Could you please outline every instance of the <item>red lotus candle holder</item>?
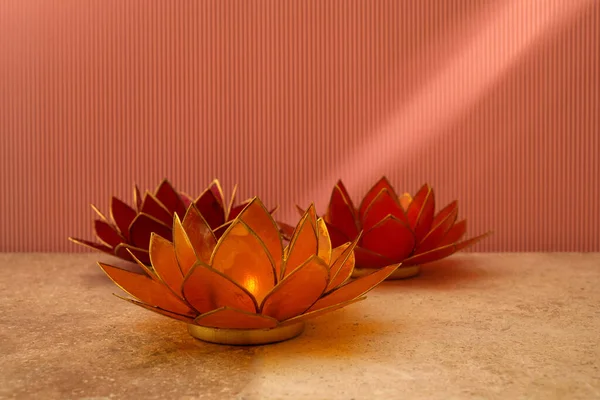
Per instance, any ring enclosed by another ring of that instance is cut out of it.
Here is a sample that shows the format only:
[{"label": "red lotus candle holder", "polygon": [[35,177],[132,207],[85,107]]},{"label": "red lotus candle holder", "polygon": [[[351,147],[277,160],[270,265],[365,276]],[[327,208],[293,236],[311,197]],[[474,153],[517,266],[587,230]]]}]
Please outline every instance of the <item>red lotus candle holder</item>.
[{"label": "red lotus candle holder", "polygon": [[364,299],[365,294],[395,271],[398,265],[386,266],[356,280],[350,279],[354,269],[354,250],[359,238],[333,248],[324,219],[317,219],[313,205],[306,211],[291,234],[289,245],[284,248],[280,231],[272,216],[259,199],[255,198],[233,219],[219,239],[195,203],[191,204],[182,221],[176,212],[172,227],[172,241],[155,233],[151,235],[149,246],[150,267],[139,261],[147,275],[135,273],[99,262],[104,272],[122,289],[133,297],[125,300],[151,311],[186,323],[192,336],[205,341],[224,344],[249,345],[271,343],[292,338],[303,332],[305,320],[336,310]]},{"label": "red lotus candle holder", "polygon": [[[334,186],[327,211],[323,217],[334,246],[355,239],[363,232],[355,249],[356,265],[353,276],[360,276],[373,270],[397,263],[402,265],[387,279],[401,279],[417,275],[420,270],[420,265],[442,259],[478,242],[488,236],[491,232],[461,241],[466,232],[466,220],[457,221],[458,213],[458,201],[453,201],[436,214],[433,188],[426,184],[412,197],[408,192],[398,196],[388,180],[383,176],[366,194],[358,207],[355,207],[344,185],[341,180]],[[284,224],[280,224],[286,235],[290,235],[290,227]]]},{"label": "red lotus candle holder", "polygon": [[[98,218],[94,220],[94,229],[98,242],[70,237],[69,240],[77,244],[112,255],[125,260],[133,262],[135,258],[145,265],[150,265],[150,261],[148,249],[152,232],[170,240],[172,239],[172,223],[174,214],[183,219],[188,207],[193,204],[213,231],[216,237],[220,237],[225,231],[231,222],[249,203],[251,198],[236,206],[235,202],[237,185],[234,189],[231,197],[227,203],[220,182],[215,179],[195,201],[189,195],[177,191],[167,179],[161,182],[153,193],[147,192],[142,196],[138,186],[134,186],[134,203],[132,207],[123,201],[113,196],[111,200],[109,218],[92,205],[92,209],[96,212]],[[277,210],[273,208],[272,213]]]}]

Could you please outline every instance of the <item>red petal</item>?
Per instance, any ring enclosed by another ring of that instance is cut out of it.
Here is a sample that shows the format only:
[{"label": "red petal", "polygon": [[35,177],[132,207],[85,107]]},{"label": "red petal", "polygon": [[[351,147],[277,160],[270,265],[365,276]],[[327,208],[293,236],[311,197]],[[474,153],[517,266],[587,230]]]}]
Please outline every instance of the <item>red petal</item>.
[{"label": "red petal", "polygon": [[129,232],[132,244],[139,248],[145,249],[149,248],[151,235],[153,232],[168,240],[172,240],[172,228],[165,225],[152,217],[145,214],[139,214],[132,223],[129,229]]},{"label": "red petal", "polygon": [[217,199],[220,203],[222,208],[224,209],[224,197],[222,188],[218,180],[215,179],[209,186],[209,188],[213,194],[216,200]]},{"label": "red petal", "polygon": [[180,193],[180,196],[186,208],[187,209],[193,202],[193,198],[188,195],[184,193]]},{"label": "red petal", "polygon": [[148,250],[129,245],[130,244],[122,243],[115,248],[115,253],[117,257],[130,261],[134,261],[129,252],[130,252],[141,262],[145,265],[150,265],[150,260]]},{"label": "red petal", "polygon": [[368,250],[382,255],[396,262],[400,262],[411,254],[415,246],[415,238],[411,229],[405,223],[392,216],[388,216],[368,231],[363,234],[361,246]]},{"label": "red petal", "polygon": [[359,207],[359,212],[358,212],[360,220],[362,220],[366,211],[369,206],[378,195],[383,189],[387,189],[392,196],[396,198],[398,197],[393,188],[389,182],[386,177],[382,177],[379,181],[377,181],[364,197]]},{"label": "red petal", "polygon": [[290,240],[291,236],[292,236],[295,229],[296,228],[286,223],[277,221],[277,223],[280,228],[280,232],[281,232],[283,237],[287,240]]},{"label": "red petal", "polygon": [[253,199],[249,199],[236,206],[231,207],[228,217],[228,221],[231,221],[237,217],[252,200]]},{"label": "red petal", "polygon": [[86,240],[69,237],[69,240],[74,243],[80,245],[96,250],[104,252],[109,254],[114,255],[113,248],[112,248],[100,243],[96,243],[89,241]]},{"label": "red petal", "polygon": [[213,232],[214,235],[217,240],[221,238],[221,237],[225,232],[231,225],[233,221],[229,221],[215,229]]},{"label": "red petal", "polygon": [[95,231],[98,238],[104,243],[109,246],[113,248],[119,244],[126,241],[125,238],[118,233],[114,226],[104,221],[100,220],[95,220],[94,223]]},{"label": "red petal", "polygon": [[457,252],[478,242],[489,235],[491,233],[488,233],[469,239],[459,243],[447,245],[427,252],[416,255],[407,259],[403,262],[403,266],[414,265],[419,265],[439,260],[440,259],[445,258]]},{"label": "red petal", "polygon": [[379,254],[358,246],[354,248],[355,260],[355,267],[366,268],[381,268],[393,264],[394,262],[388,258]]},{"label": "red petal", "polygon": [[320,299],[307,311],[310,312],[343,303],[363,296],[372,289],[384,280],[398,268],[398,264],[395,264],[379,269],[368,275],[352,281],[333,291],[331,293]]},{"label": "red petal", "polygon": [[200,315],[194,322],[196,325],[210,327],[225,329],[267,329],[276,327],[278,323],[275,319],[257,314],[245,312],[241,310],[225,307]]},{"label": "red petal", "polygon": [[431,228],[433,221],[435,205],[433,191],[426,183],[417,193],[410,204],[407,211],[407,217],[409,222],[409,226],[415,230],[415,234],[418,242],[426,235]]},{"label": "red petal", "polygon": [[209,188],[202,193],[195,202],[197,208],[212,229],[215,229],[225,223],[225,211],[221,202],[215,195],[213,191]]},{"label": "red petal", "polygon": [[352,241],[357,236],[359,231],[355,221],[355,212],[351,207],[340,188],[336,185],[332,192],[327,213],[325,216],[325,221],[330,225],[335,227]]},{"label": "red petal", "polygon": [[204,264],[198,263],[192,269],[183,284],[183,293],[186,300],[200,313],[205,313],[225,306],[239,309],[245,311],[255,313],[258,307],[255,300],[251,294],[244,288],[234,282],[228,277]]},{"label": "red petal", "polygon": [[391,194],[388,189],[382,189],[367,208],[363,216],[362,223],[363,230],[368,230],[389,215],[392,215],[408,225],[408,220],[404,212],[404,211],[398,203],[395,195]]},{"label": "red petal", "polygon": [[171,214],[177,213],[182,219],[186,211],[186,208],[183,201],[177,191],[173,187],[167,180],[163,180],[155,192],[155,196],[167,209]]},{"label": "red petal", "polygon": [[333,247],[338,247],[352,240],[344,234],[335,227],[330,224],[329,225],[326,221],[326,226],[328,230],[332,246]]},{"label": "red petal", "polygon": [[115,284],[132,296],[145,303],[154,306],[183,315],[195,315],[196,313],[187,306],[183,301],[179,299],[164,285],[156,281],[145,275],[135,273],[102,263],[97,263]]},{"label": "red petal", "polygon": [[155,218],[168,226],[172,225],[173,218],[173,214],[169,212],[165,206],[157,199],[153,195],[146,191],[141,207],[141,213],[144,213]]},{"label": "red petal", "polygon": [[352,210],[356,210],[356,209],[347,190],[347,189],[341,180],[338,180],[337,185],[339,189],[343,195],[346,201]]},{"label": "red petal", "polygon": [[449,214],[445,212],[446,217],[437,223],[429,233],[425,236],[421,242],[417,247],[415,254],[419,254],[433,249],[439,246],[442,240],[454,223],[457,217],[458,213],[458,209],[454,208]]},{"label": "red petal", "polygon": [[436,214],[433,221],[432,226],[435,227],[441,223],[443,221],[451,214],[456,210],[458,213],[458,203],[457,201],[453,201],[441,210]]},{"label": "red petal", "polygon": [[448,231],[444,237],[439,244],[439,246],[443,246],[455,243],[457,242],[465,235],[467,227],[466,224],[466,220],[462,220],[454,224]]},{"label": "red petal", "polygon": [[110,214],[112,219],[119,230],[125,239],[129,240],[129,227],[131,223],[137,215],[136,211],[128,205],[116,197],[112,197],[111,203]]}]

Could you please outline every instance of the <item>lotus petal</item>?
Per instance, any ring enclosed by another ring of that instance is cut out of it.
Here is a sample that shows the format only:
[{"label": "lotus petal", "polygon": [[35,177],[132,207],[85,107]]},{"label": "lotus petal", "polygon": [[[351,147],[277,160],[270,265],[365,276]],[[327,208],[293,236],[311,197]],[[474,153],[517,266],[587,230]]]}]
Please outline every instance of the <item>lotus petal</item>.
[{"label": "lotus petal", "polygon": [[106,244],[97,243],[81,239],[71,237],[67,238],[72,242],[92,249],[97,250],[113,255],[113,248],[110,247],[105,245]]},{"label": "lotus petal", "polygon": [[417,193],[414,197],[407,211],[407,216],[410,226],[414,230],[417,243],[419,243],[430,230],[433,222],[435,209],[435,204],[433,190],[426,183]]},{"label": "lotus petal", "polygon": [[109,246],[113,248],[117,246],[120,243],[125,241],[125,238],[110,224],[104,221],[100,220],[94,220],[94,226],[96,234],[99,240]]},{"label": "lotus petal", "polygon": [[142,263],[146,265],[150,265],[150,260],[148,250],[143,249],[124,243],[122,243],[115,247],[114,252],[117,257],[130,261],[134,261],[130,254],[132,254]]},{"label": "lotus petal", "polygon": [[401,195],[398,200],[400,205],[406,213],[412,201],[412,197],[409,193],[405,193]]},{"label": "lotus petal", "polygon": [[363,296],[372,289],[384,280],[396,270],[400,264],[395,264],[376,270],[374,272],[361,278],[351,281],[318,300],[308,311],[309,312],[315,311],[349,301]]},{"label": "lotus petal", "polygon": [[181,191],[180,196],[187,210],[187,208],[194,202],[192,197],[185,193],[182,192]]},{"label": "lotus petal", "polygon": [[337,185],[345,200],[348,204],[352,210],[356,210],[356,208],[353,203],[347,189],[341,180],[338,180]]},{"label": "lotus petal", "polygon": [[376,182],[374,186],[370,189],[364,197],[360,204],[358,212],[360,221],[364,219],[364,215],[366,211],[370,205],[375,199],[381,191],[381,190],[386,189],[394,198],[398,197],[395,191],[390,183],[386,177],[382,177],[379,181]]},{"label": "lotus petal", "polygon": [[229,220],[230,218],[231,211],[234,206],[237,194],[238,187],[236,183],[233,188],[231,197],[230,198],[229,202],[225,210],[225,220]]},{"label": "lotus petal", "polygon": [[238,217],[242,221],[257,235],[264,244],[272,260],[275,267],[276,277],[281,276],[281,261],[283,253],[283,247],[280,234],[277,225],[264,205],[258,198],[254,198]]},{"label": "lotus petal", "polygon": [[129,294],[144,303],[152,305],[178,314],[190,316],[196,314],[188,306],[165,286],[145,275],[140,274],[128,271],[102,263],[97,263],[101,268],[116,285]]},{"label": "lotus petal", "polygon": [[318,256],[313,256],[288,275],[266,296],[261,306],[261,313],[281,321],[291,318],[300,314],[307,310],[323,293],[327,285],[329,272],[327,265]]},{"label": "lotus petal", "polygon": [[336,185],[332,192],[327,212],[324,218],[327,223],[334,226],[348,238],[353,239],[357,236],[359,230],[356,223],[355,211],[351,207],[340,188]]},{"label": "lotus petal", "polygon": [[156,219],[148,215],[142,213],[137,216],[132,223],[129,229],[129,236],[132,243],[135,247],[142,248],[149,248],[151,233],[155,233],[168,240],[172,240],[172,229]]},{"label": "lotus petal", "polygon": [[237,217],[245,208],[252,200],[253,199],[248,199],[246,200],[240,204],[231,208],[229,212],[228,219],[231,220]]},{"label": "lotus petal", "polygon": [[415,254],[422,253],[433,249],[440,246],[439,244],[452,226],[453,226],[458,214],[458,209],[454,208],[446,217],[437,223],[423,239],[416,249]]},{"label": "lotus petal", "polygon": [[429,263],[449,256],[457,252],[478,242],[491,234],[489,232],[478,236],[458,243],[447,245],[410,257],[403,261],[402,265],[405,266]]},{"label": "lotus petal", "polygon": [[116,297],[138,306],[167,317],[180,321],[188,323],[193,323],[194,318],[179,314],[166,310],[141,302],[131,299],[116,295]]},{"label": "lotus petal", "polygon": [[123,236],[128,240],[129,238],[129,234],[128,230],[131,223],[134,219],[137,214],[135,210],[116,197],[112,197],[111,201],[110,214],[113,221]]},{"label": "lotus petal", "polygon": [[394,263],[394,261],[382,255],[366,249],[357,245],[354,250],[355,262],[355,266],[362,268],[380,268]]},{"label": "lotus petal", "polygon": [[439,244],[439,246],[443,246],[455,243],[457,242],[465,235],[467,227],[466,226],[466,220],[461,220],[453,225],[448,231],[442,240]]},{"label": "lotus petal", "polygon": [[362,297],[355,299],[316,310],[316,311],[307,312],[292,318],[285,321],[280,324],[282,326],[290,325],[296,323],[309,319],[318,317],[324,314],[335,311],[342,308],[366,299],[366,297]]},{"label": "lotus petal", "polygon": [[174,293],[180,297],[182,297],[181,287],[184,280],[184,276],[178,262],[174,246],[171,242],[154,233],[151,238],[150,247],[150,260],[156,274]]},{"label": "lotus petal", "polygon": [[295,227],[292,226],[286,223],[278,221],[277,223],[280,228],[282,235],[285,239],[289,241],[294,233]]},{"label": "lotus petal", "polygon": [[455,211],[458,212],[458,202],[455,200],[449,204],[437,213],[434,218],[432,225],[434,227],[438,226],[442,221],[446,220],[447,217],[451,214],[455,212]]},{"label": "lotus petal", "polygon": [[247,290],[236,283],[222,273],[209,267],[208,265],[198,262],[194,266],[186,278],[182,286],[182,290],[184,297],[190,305],[200,313],[205,313],[225,306],[234,308],[253,313],[257,312],[258,307],[256,302],[252,295]]},{"label": "lotus petal", "polygon": [[[213,251],[217,242],[217,238],[204,218],[193,203],[188,209],[182,223],[183,228],[192,246],[197,258],[205,263],[209,263]],[[186,275],[189,270],[187,267],[181,266],[183,274]]]},{"label": "lotus petal", "polygon": [[275,267],[272,263],[265,245],[251,229],[242,220],[236,220],[225,233],[216,245],[211,261],[212,268],[224,274],[249,291],[259,303],[263,300],[264,296],[272,289],[276,282]]},{"label": "lotus petal", "polygon": [[306,213],[299,223],[292,237],[289,245],[287,249],[285,265],[283,272],[283,277],[291,273],[318,251],[318,240],[317,235],[310,221],[310,217],[308,213]]},{"label": "lotus petal", "polygon": [[110,223],[109,222],[109,221],[106,217],[95,205],[91,204],[90,205],[90,206],[92,209],[98,216],[102,221]]},{"label": "lotus petal", "polygon": [[415,245],[415,238],[411,229],[404,223],[400,220],[392,216],[388,216],[381,221],[368,231],[364,233],[362,240],[362,247],[379,254],[397,262],[409,256],[413,250]]},{"label": "lotus petal", "polygon": [[230,222],[227,222],[213,230],[213,233],[217,239],[217,240],[221,238],[222,236],[227,230],[231,225],[233,221],[228,221]]},{"label": "lotus petal", "polygon": [[225,223],[225,211],[222,202],[209,187],[202,193],[194,203],[211,228],[214,229]]},{"label": "lotus petal", "polygon": [[146,192],[141,206],[141,212],[153,217],[168,226],[171,226],[173,220],[173,216],[165,206],[156,198],[148,192]]},{"label": "lotus petal", "polygon": [[370,204],[365,211],[362,221],[362,227],[364,231],[368,230],[389,215],[391,215],[404,222],[407,226],[409,223],[404,211],[398,203],[395,196],[388,191],[390,190],[383,188]]},{"label": "lotus petal", "polygon": [[245,312],[241,310],[225,307],[200,315],[196,318],[194,322],[196,325],[223,329],[267,329],[276,327],[278,323],[275,319],[257,314]]},{"label": "lotus petal", "polygon": [[163,180],[155,192],[155,196],[167,209],[171,214],[175,213],[181,217],[182,219],[186,211],[185,205],[182,200],[177,191],[173,187],[167,180]]},{"label": "lotus petal", "polygon": [[140,212],[141,210],[142,201],[141,194],[139,187],[136,185],[134,185],[134,203],[137,212]]},{"label": "lotus petal", "polygon": [[198,259],[191,242],[186,233],[178,216],[175,214],[173,222],[173,244],[177,262],[181,273],[185,276],[188,272],[198,260]]},{"label": "lotus petal", "polygon": [[326,291],[331,291],[344,283],[350,278],[354,269],[355,259],[354,250],[358,241],[357,239],[354,242],[346,244],[334,249],[335,255],[334,253],[335,258],[332,257],[334,261],[330,269],[330,279]]},{"label": "lotus petal", "polygon": [[224,210],[225,209],[224,196],[222,188],[219,181],[216,178],[209,186],[209,188],[213,194],[216,200],[221,204],[221,208]]},{"label": "lotus petal", "polygon": [[330,265],[331,261],[332,250],[332,246],[327,227],[323,219],[319,218],[317,221],[316,226],[318,241],[318,249],[317,253],[319,257],[324,261],[326,265]]},{"label": "lotus petal", "polygon": [[345,243],[349,242],[352,240],[344,234],[335,227],[325,222],[329,235],[331,243],[332,243],[332,247],[338,247]]}]

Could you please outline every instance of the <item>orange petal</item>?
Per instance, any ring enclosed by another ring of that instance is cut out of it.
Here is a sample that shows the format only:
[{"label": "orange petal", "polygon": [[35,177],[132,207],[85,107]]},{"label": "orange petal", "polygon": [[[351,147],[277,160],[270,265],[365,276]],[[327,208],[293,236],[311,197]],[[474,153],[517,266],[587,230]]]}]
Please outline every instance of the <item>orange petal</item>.
[{"label": "orange petal", "polygon": [[399,198],[399,203],[401,207],[402,207],[404,211],[408,210],[409,207],[412,201],[412,196],[408,193],[403,193]]},{"label": "orange petal", "polygon": [[173,216],[161,202],[148,192],[146,192],[141,206],[141,212],[153,217],[159,221],[169,226],[172,224]]},{"label": "orange petal", "polygon": [[128,230],[131,223],[134,219],[137,214],[135,210],[125,203],[116,197],[112,197],[111,201],[110,214],[112,219],[117,227],[124,237],[128,240],[129,233]]},{"label": "orange petal", "polygon": [[355,299],[363,296],[372,289],[384,280],[398,268],[399,264],[395,264],[377,270],[370,274],[350,282],[333,291],[329,294],[318,300],[308,311],[310,312],[318,310]]},{"label": "orange petal", "polygon": [[446,214],[446,217],[433,226],[432,230],[426,235],[417,247],[415,254],[422,253],[436,248],[447,233],[454,223],[457,217],[458,213],[458,209],[454,208],[449,214]]},{"label": "orange petal", "polygon": [[341,232],[351,240],[355,238],[358,234],[359,230],[356,223],[355,212],[346,199],[341,189],[336,185],[333,190],[331,196],[327,212],[325,216],[325,221],[329,224],[334,226]]},{"label": "orange petal", "polygon": [[109,254],[114,255],[113,250],[113,248],[109,247],[104,244],[91,242],[86,240],[71,237],[67,238],[72,242],[76,244],[84,246],[92,249],[95,250],[101,251]]},{"label": "orange petal", "polygon": [[200,315],[194,322],[196,325],[210,327],[225,329],[267,329],[276,327],[278,323],[275,319],[257,314],[245,312],[241,310],[225,307]]},{"label": "orange petal", "polygon": [[489,232],[482,235],[454,244],[447,245],[408,258],[402,262],[403,266],[415,265],[419,265],[432,262],[449,256],[457,252],[478,242],[491,234]]},{"label": "orange petal", "polygon": [[131,299],[123,297],[117,295],[115,296],[119,298],[140,307],[144,308],[148,310],[170,318],[188,323],[193,323],[194,319],[193,317],[190,317],[171,312],[166,310]]},{"label": "orange petal", "polygon": [[354,250],[358,241],[356,240],[353,242],[339,247],[333,250],[336,252],[336,257],[330,269],[330,276],[328,285],[326,291],[330,291],[339,286],[349,279],[352,274],[354,268],[355,262]]},{"label": "orange petal", "polygon": [[276,276],[279,277],[281,272],[281,264],[283,252],[283,247],[278,227],[271,215],[265,207],[263,203],[258,198],[254,198],[238,217],[242,221],[258,236],[263,243],[272,259],[275,267]]},{"label": "orange petal", "polygon": [[351,239],[341,232],[335,227],[325,222],[329,234],[330,240],[332,244],[332,247],[336,247],[340,246],[345,243],[346,243],[352,240]]},{"label": "orange petal", "polygon": [[181,288],[184,278],[176,257],[175,248],[171,242],[155,234],[151,237],[150,250],[150,257],[152,266],[158,277],[167,285],[179,296],[182,296]]},{"label": "orange petal", "polygon": [[308,211],[300,221],[294,232],[287,250],[284,270],[282,272],[284,277],[292,272],[312,256],[317,254],[318,248],[318,240],[317,235],[310,221],[310,217]]},{"label": "orange petal", "polygon": [[297,268],[283,279],[265,298],[261,306],[261,313],[281,321],[294,317],[306,311],[323,293],[327,285],[328,277],[328,269],[326,264],[319,258],[315,255]]},{"label": "orange petal", "polygon": [[202,193],[194,203],[201,214],[212,229],[214,229],[225,223],[225,210],[221,201],[217,198],[212,190],[209,188]]},{"label": "orange petal", "polygon": [[368,231],[364,233],[362,240],[361,246],[371,251],[382,255],[396,262],[400,262],[411,254],[415,246],[415,238],[413,233],[408,226],[398,219],[392,216],[388,216]]},{"label": "orange petal", "polygon": [[178,216],[175,215],[173,223],[173,245],[178,265],[184,277],[192,267],[198,260],[198,258],[190,241],[186,233]]},{"label": "orange petal", "polygon": [[408,224],[408,220],[403,209],[401,207],[397,201],[397,198],[385,188],[380,191],[367,208],[363,216],[362,223],[363,230],[368,230],[390,214],[409,225]]},{"label": "orange petal", "polygon": [[104,221],[100,220],[94,220],[94,226],[96,235],[100,241],[113,248],[119,244],[125,242],[125,238],[119,234],[115,228],[110,224]]},{"label": "orange petal", "polygon": [[345,302],[336,304],[328,307],[302,314],[287,320],[279,325],[284,326],[307,320],[308,319],[315,318],[327,313],[332,312],[347,306],[358,302],[367,298],[365,296]]},{"label": "orange petal", "polygon": [[255,300],[247,290],[236,283],[220,272],[213,269],[199,261],[192,269],[186,278],[182,287],[182,291],[185,298],[199,313],[205,313],[221,307],[227,306],[254,313],[257,309],[257,304]]},{"label": "orange petal", "polygon": [[[192,204],[188,209],[182,223],[183,229],[184,230],[197,258],[205,263],[209,263],[213,251],[217,243],[217,239],[207,222],[203,217],[195,205]],[[186,275],[190,268],[184,268],[182,265],[182,272]]]},{"label": "orange petal", "polygon": [[379,181],[377,181],[367,193],[364,197],[360,204],[358,213],[359,215],[359,219],[363,220],[365,214],[367,209],[370,205],[375,199],[381,191],[381,190],[386,189],[394,198],[398,197],[395,191],[386,177],[382,177]]},{"label": "orange petal", "polygon": [[121,258],[126,260],[133,261],[131,254],[133,254],[139,261],[145,265],[150,265],[150,261],[149,254],[148,250],[136,247],[125,243],[121,243],[115,248],[114,252],[117,257]]},{"label": "orange petal", "polygon": [[182,219],[186,211],[185,206],[181,198],[178,193],[169,182],[165,178],[161,183],[155,192],[155,196],[167,209],[171,214],[178,214]]},{"label": "orange petal", "polygon": [[331,261],[332,253],[332,246],[327,227],[323,219],[319,218],[316,222],[316,227],[318,239],[318,249],[317,253],[319,257],[324,261],[326,265],[330,265]]},{"label": "orange petal", "polygon": [[355,262],[355,267],[366,268],[379,268],[387,266],[393,264],[394,262],[388,258],[380,254],[371,251],[366,249],[359,246],[356,246],[354,250]]},{"label": "orange petal", "polygon": [[137,212],[140,212],[142,203],[142,200],[140,190],[138,186],[136,185],[134,185],[134,203],[136,207]]},{"label": "orange petal", "polygon": [[195,315],[196,313],[192,310],[189,307],[164,285],[153,280],[149,277],[145,275],[135,273],[102,263],[98,263],[103,270],[116,285],[132,296],[145,303],[173,312],[184,315]]},{"label": "orange petal", "polygon": [[433,222],[434,212],[434,199],[433,192],[429,185],[425,183],[415,195],[407,210],[407,216],[410,228],[417,229],[418,224],[420,230],[421,238],[426,234],[431,227],[431,223]]},{"label": "orange petal", "polygon": [[144,249],[149,248],[151,234],[154,232],[159,235],[168,240],[172,240],[172,228],[163,224],[163,223],[148,215],[142,213],[137,216],[132,223],[129,229],[129,232],[132,244],[136,247]]},{"label": "orange petal", "polygon": [[461,220],[453,225],[447,232],[442,240],[439,244],[439,246],[443,246],[455,243],[457,242],[465,235],[467,227],[466,224],[466,220]]},{"label": "orange petal", "polygon": [[224,274],[249,291],[259,303],[269,291],[273,288],[276,281],[274,267],[263,242],[247,226],[243,221],[236,219],[218,242],[212,255],[211,264],[212,268]]}]

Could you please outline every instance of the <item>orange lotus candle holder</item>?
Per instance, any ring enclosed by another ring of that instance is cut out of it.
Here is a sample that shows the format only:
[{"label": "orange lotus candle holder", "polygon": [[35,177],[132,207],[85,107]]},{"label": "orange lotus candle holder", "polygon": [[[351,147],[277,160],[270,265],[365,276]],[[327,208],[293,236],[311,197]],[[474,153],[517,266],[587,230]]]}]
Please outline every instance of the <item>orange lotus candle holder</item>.
[{"label": "orange lotus candle holder", "polygon": [[216,178],[195,201],[187,194],[177,191],[166,178],[158,186],[154,193],[146,192],[143,197],[138,187],[134,185],[134,205],[130,206],[121,200],[113,196],[110,205],[110,218],[107,217],[93,205],[91,206],[99,218],[94,221],[94,227],[98,243],[76,238],[68,238],[74,243],[107,253],[128,261],[134,261],[134,257],[145,265],[151,265],[148,250],[152,232],[170,240],[172,239],[172,223],[174,214],[183,219],[188,207],[193,203],[202,215],[217,237],[223,234],[231,222],[252,199],[247,200],[235,206],[236,186],[229,201],[226,201],[221,185]]},{"label": "orange lotus candle holder", "polygon": [[387,266],[359,279],[350,280],[354,267],[354,249],[360,237],[333,248],[324,219],[317,218],[313,205],[306,211],[291,234],[289,245],[284,248],[280,231],[271,214],[258,198],[253,198],[232,222],[220,238],[216,237],[212,228],[195,204],[190,205],[183,219],[176,213],[174,217],[172,241],[153,233],[149,245],[150,266],[139,263],[148,275],[139,274],[101,263],[100,267],[119,287],[133,297],[129,302],[168,317],[187,323],[189,333],[198,339],[221,344],[249,345],[270,343],[292,338],[303,332],[305,320],[336,310],[364,299],[365,294],[395,271],[398,265]]},{"label": "orange lotus candle holder", "polygon": [[[474,244],[488,236],[490,232],[466,240],[460,241],[466,232],[466,220],[457,221],[458,211],[457,201],[454,201],[435,214],[434,190],[425,183],[413,197],[408,192],[398,196],[388,180],[384,176],[369,190],[360,203],[359,207],[355,207],[344,185],[341,180],[334,186],[327,211],[323,217],[329,233],[333,246],[352,240],[356,240],[362,234],[355,249],[356,265],[354,276],[360,276],[388,265],[398,263],[403,263],[388,279],[401,279],[417,275],[420,270],[420,265],[448,257],[456,252]],[[288,225],[280,224],[286,235],[290,235],[291,229]],[[298,207],[300,212],[304,211]]]}]

